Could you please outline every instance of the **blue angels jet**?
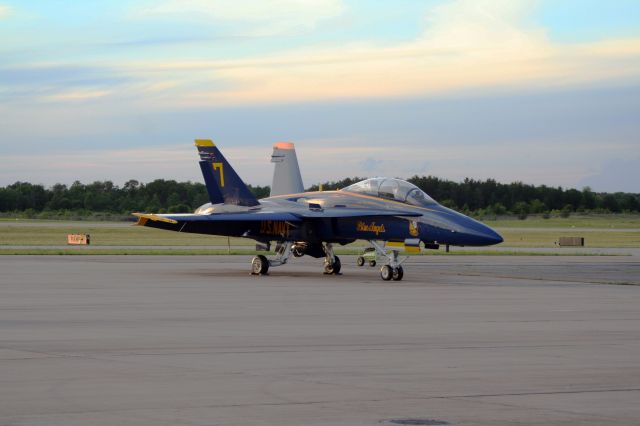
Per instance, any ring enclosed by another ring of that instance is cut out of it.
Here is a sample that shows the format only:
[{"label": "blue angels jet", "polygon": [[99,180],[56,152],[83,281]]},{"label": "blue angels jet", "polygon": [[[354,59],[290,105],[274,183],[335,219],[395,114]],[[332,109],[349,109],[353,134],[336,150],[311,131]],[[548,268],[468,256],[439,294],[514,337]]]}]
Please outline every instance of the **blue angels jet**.
[{"label": "blue angels jet", "polygon": [[200,166],[210,201],[197,209],[194,213],[176,214],[133,213],[138,217],[138,225],[180,232],[249,238],[257,242],[256,247],[267,251],[275,241],[275,256],[271,260],[260,254],[253,258],[251,270],[254,275],[267,274],[269,268],[286,264],[292,255],[298,257],[306,255],[316,258],[324,258],[324,274],[340,274],[341,261],[334,253],[334,244],[342,245],[365,239],[370,245],[357,260],[358,266],[363,266],[367,257],[370,266],[375,266],[377,258],[385,259],[379,273],[383,280],[402,280],[404,273],[398,251],[419,252],[420,248],[437,249],[439,245],[482,246],[497,244],[503,241],[502,237],[489,227],[469,217],[442,206],[413,184],[399,179],[379,177],[364,180],[337,191],[304,192],[292,143],[275,143],[272,159],[276,166],[271,196],[260,200],[254,196],[211,140],[196,140]]}]

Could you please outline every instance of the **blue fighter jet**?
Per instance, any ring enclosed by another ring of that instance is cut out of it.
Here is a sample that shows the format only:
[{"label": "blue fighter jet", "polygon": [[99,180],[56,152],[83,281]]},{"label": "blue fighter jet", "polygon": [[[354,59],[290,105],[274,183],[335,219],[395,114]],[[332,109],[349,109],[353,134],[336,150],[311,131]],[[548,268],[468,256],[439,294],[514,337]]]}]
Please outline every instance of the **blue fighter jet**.
[{"label": "blue fighter jet", "polygon": [[[259,200],[251,193],[212,140],[196,140],[200,166],[210,201],[197,209],[194,213],[170,214],[134,213],[138,218],[137,225],[181,232],[250,238],[257,242],[256,248],[268,251],[274,242],[276,256],[271,259],[259,254],[252,259],[251,274],[263,275],[268,273],[269,268],[286,264],[292,255],[297,258],[306,255],[316,258],[324,258],[324,274],[340,274],[341,261],[334,253],[334,244],[344,245],[359,240],[367,240],[370,245],[357,260],[358,266],[363,266],[367,258],[370,266],[375,266],[378,258],[385,259],[379,273],[383,280],[402,280],[404,273],[399,251],[418,252],[422,249],[438,249],[440,245],[465,246],[486,246],[501,243],[503,238],[489,227],[469,217],[442,206],[413,184],[400,179],[379,177],[364,180],[337,191],[303,192],[275,195]],[[291,149],[293,144],[280,144],[279,149]],[[301,181],[292,186],[301,189]],[[296,160],[295,169],[299,175]]]}]

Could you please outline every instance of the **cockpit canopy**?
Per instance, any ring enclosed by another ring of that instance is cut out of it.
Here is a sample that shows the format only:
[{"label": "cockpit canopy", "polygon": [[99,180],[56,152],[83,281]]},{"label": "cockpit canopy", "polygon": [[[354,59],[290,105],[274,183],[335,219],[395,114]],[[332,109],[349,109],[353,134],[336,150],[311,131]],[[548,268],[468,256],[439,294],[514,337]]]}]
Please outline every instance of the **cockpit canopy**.
[{"label": "cockpit canopy", "polygon": [[406,181],[393,178],[375,177],[358,182],[343,189],[345,191],[364,194],[405,203],[416,206],[429,206],[437,203],[431,197],[414,185]]}]

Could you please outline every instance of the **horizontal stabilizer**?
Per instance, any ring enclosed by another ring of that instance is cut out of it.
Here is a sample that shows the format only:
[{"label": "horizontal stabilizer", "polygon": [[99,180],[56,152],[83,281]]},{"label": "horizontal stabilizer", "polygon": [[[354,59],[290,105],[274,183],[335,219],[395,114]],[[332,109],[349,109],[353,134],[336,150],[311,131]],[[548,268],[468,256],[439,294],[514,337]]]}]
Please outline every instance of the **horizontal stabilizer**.
[{"label": "horizontal stabilizer", "polygon": [[136,225],[144,226],[148,221],[163,222],[173,224],[177,224],[178,222],[176,220],[168,218],[162,215],[157,214],[137,213],[131,213],[138,218]]}]

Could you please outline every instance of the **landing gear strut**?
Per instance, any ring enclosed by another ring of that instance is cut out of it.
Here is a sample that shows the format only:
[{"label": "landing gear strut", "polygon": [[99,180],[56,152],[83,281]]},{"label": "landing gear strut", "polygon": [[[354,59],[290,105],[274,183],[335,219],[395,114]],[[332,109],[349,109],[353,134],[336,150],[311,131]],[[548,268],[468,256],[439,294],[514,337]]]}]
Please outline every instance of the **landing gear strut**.
[{"label": "landing gear strut", "polygon": [[341,263],[339,257],[334,255],[333,251],[333,247],[331,243],[327,243],[324,247],[325,253],[324,270],[324,274],[329,275],[331,274],[336,275],[340,274],[341,267]]},{"label": "landing gear strut", "polygon": [[283,242],[277,244],[275,250],[277,254],[276,259],[269,260],[263,255],[258,255],[253,258],[251,273],[253,275],[266,275],[268,271],[269,267],[274,267],[286,264],[292,253],[292,242]]}]

